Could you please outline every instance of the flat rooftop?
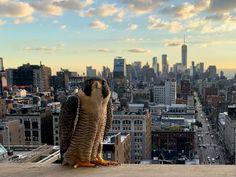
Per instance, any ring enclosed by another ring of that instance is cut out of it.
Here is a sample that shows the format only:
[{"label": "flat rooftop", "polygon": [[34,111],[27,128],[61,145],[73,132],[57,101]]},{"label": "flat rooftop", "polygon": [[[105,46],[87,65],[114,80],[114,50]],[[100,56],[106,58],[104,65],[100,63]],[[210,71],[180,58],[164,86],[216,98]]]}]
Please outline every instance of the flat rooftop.
[{"label": "flat rooftop", "polygon": [[25,164],[7,164],[3,163],[5,164],[0,164],[0,176],[3,177],[64,177],[123,177],[220,177],[224,176],[231,177],[236,177],[236,166],[223,166],[225,165],[220,166],[214,165],[205,166],[197,165],[199,166],[175,165],[123,165],[115,167],[107,167],[85,168],[81,168],[75,169],[68,167],[62,166],[57,164],[45,165],[31,164],[33,163]]}]

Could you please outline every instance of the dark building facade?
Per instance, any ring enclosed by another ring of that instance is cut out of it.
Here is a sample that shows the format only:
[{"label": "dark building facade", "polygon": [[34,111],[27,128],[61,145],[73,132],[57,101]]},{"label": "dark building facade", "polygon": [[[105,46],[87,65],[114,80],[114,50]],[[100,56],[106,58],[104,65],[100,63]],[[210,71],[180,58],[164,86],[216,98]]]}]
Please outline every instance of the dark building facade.
[{"label": "dark building facade", "polygon": [[114,68],[113,75],[114,79],[124,79],[126,76],[126,61],[125,59],[121,57],[118,57],[114,59]]},{"label": "dark building facade", "polygon": [[19,67],[15,70],[13,72],[13,85],[22,86],[31,86],[35,85],[35,82],[34,82],[37,76],[36,75],[35,71],[38,70],[39,70],[40,66],[36,65],[24,64],[24,65]]},{"label": "dark building facade", "polygon": [[186,101],[188,96],[189,95],[191,94],[191,85],[189,80],[182,80],[181,83],[181,97],[183,97]]},{"label": "dark building facade", "polygon": [[[174,157],[178,158],[178,154],[180,154],[184,155],[190,159],[191,158],[193,154],[193,150],[195,146],[194,139],[194,132],[171,131],[153,131],[152,134],[152,158],[154,158],[160,156],[162,153],[162,155],[167,154],[170,152],[172,153],[171,156],[171,157],[176,158]],[[166,157],[169,160],[175,160],[173,159],[169,159]]]},{"label": "dark building facade", "polygon": [[12,71],[13,73],[13,85],[19,86],[27,88],[28,91],[33,91],[34,89],[38,89],[38,91],[43,91],[41,92],[50,91],[49,82],[49,81],[51,74],[51,70],[50,68],[43,65],[31,65],[28,63],[29,64],[25,64]]}]

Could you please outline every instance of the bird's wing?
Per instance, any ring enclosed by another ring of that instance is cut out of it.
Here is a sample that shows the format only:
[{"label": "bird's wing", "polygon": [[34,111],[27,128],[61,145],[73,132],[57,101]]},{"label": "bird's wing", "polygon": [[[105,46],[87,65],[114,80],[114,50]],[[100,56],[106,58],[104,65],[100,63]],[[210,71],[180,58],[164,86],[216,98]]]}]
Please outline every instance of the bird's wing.
[{"label": "bird's wing", "polygon": [[59,118],[59,128],[60,146],[60,150],[62,162],[63,162],[63,155],[67,150],[70,144],[71,139],[74,129],[76,118],[79,118],[76,116],[79,116],[80,101],[79,96],[70,96],[63,104],[61,108],[61,110]]},{"label": "bird's wing", "polygon": [[108,133],[110,128],[111,128],[112,124],[113,117],[112,104],[112,100],[110,99],[107,105],[107,119],[105,128],[104,137],[105,140],[105,136],[106,137]]}]

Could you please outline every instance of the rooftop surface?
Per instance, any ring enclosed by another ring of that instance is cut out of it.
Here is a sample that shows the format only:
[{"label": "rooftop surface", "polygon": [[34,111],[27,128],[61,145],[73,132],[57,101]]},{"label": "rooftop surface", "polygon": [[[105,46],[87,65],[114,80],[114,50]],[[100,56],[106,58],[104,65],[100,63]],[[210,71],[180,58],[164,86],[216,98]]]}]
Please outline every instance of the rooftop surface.
[{"label": "rooftop surface", "polygon": [[218,166],[214,165],[210,166],[197,166],[175,165],[123,165],[115,167],[108,167],[86,168],[81,168],[75,169],[68,167],[62,166],[57,164],[53,165],[23,164],[15,164],[0,164],[0,176],[3,177],[127,177],[173,177],[236,177],[236,166]]}]

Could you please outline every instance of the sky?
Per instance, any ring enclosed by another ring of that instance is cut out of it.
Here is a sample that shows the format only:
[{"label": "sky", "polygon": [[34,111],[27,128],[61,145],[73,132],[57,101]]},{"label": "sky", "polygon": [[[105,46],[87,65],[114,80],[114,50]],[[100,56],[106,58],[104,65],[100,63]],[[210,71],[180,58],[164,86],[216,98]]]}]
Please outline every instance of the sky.
[{"label": "sky", "polygon": [[191,0],[187,1],[179,0],[111,0],[107,1],[95,0],[0,0],[0,55],[4,60],[4,64],[5,68],[16,68],[24,63],[39,64],[41,60],[43,64],[51,67],[54,73],[61,68],[68,69],[81,73],[85,72],[86,66],[92,66],[100,71],[103,66],[108,66],[113,70],[113,61],[116,56],[121,56],[126,58],[128,64],[138,60],[145,64],[152,61],[152,57],[157,56],[160,63],[161,61],[161,54],[167,54],[170,65],[181,61],[181,47],[185,35],[188,48],[188,64],[190,65],[192,61],[199,62],[203,62],[207,65],[217,65],[218,68],[231,69],[232,72],[236,66],[236,0]]}]

